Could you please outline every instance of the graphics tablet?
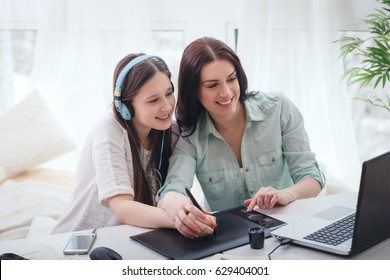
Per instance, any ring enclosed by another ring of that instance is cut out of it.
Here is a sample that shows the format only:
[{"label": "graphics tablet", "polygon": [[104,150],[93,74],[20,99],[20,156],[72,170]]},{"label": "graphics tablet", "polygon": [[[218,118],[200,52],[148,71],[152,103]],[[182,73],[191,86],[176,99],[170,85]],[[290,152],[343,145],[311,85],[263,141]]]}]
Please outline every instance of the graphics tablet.
[{"label": "graphics tablet", "polygon": [[[159,253],[170,259],[181,259],[185,260],[194,259],[198,259],[228,250],[236,247],[244,245],[249,243],[248,229],[254,227],[262,227],[265,231],[266,237],[270,236],[270,230],[285,224],[283,222],[272,218],[266,215],[256,212],[247,213],[245,207],[240,207],[229,210],[215,213],[217,220],[216,234],[205,237],[190,239],[183,236],[175,229],[157,229],[130,237],[130,238]],[[256,218],[250,215],[257,215]]]}]

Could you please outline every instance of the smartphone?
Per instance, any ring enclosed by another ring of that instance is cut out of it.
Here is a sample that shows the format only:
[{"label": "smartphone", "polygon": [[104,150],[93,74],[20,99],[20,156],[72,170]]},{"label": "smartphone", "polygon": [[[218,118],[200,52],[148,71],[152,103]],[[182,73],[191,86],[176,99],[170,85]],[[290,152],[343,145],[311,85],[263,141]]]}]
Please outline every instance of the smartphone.
[{"label": "smartphone", "polygon": [[96,233],[74,233],[71,237],[64,249],[63,253],[66,255],[84,254],[88,253],[96,237]]}]

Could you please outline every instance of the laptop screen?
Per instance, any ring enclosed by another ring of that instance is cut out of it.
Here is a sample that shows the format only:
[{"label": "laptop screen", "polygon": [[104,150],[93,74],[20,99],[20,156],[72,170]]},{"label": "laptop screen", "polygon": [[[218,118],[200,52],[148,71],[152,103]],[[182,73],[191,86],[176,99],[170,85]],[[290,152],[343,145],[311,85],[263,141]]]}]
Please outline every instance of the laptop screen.
[{"label": "laptop screen", "polygon": [[390,152],[363,163],[362,172],[358,202],[359,207],[357,207],[354,237],[352,243],[351,254],[355,254],[364,250],[390,236],[390,157]]}]

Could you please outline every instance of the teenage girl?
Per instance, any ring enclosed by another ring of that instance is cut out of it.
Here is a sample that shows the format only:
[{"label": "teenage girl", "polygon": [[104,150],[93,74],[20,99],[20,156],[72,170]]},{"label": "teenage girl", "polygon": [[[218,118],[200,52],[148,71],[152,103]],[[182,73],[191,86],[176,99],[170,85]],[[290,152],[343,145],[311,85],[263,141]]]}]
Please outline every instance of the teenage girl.
[{"label": "teenage girl", "polygon": [[119,61],[114,73],[114,99],[113,106],[93,127],[87,139],[80,157],[76,173],[76,185],[70,204],[52,233],[57,233],[127,224],[148,228],[169,227],[174,227],[172,221],[164,210],[156,207],[155,195],[164,182],[167,174],[168,162],[172,149],[178,138],[178,127],[171,122],[175,105],[174,89],[171,80],[171,74],[165,62],[159,57],[142,54],[130,54]]}]

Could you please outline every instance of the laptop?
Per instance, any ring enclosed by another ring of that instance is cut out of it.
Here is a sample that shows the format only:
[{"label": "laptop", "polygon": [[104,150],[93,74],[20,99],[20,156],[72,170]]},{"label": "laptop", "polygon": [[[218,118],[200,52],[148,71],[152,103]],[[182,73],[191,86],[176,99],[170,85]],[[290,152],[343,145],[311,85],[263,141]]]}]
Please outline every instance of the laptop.
[{"label": "laptop", "polygon": [[157,229],[129,237],[138,242],[162,255],[166,256],[169,259],[184,260],[199,259],[237,247],[244,245],[249,243],[249,239],[248,230],[253,227],[260,227],[264,229],[266,238],[271,236],[271,230],[276,229],[286,223],[255,211],[247,212],[245,207],[238,207],[229,210],[218,212],[214,214],[217,220],[218,227],[215,230],[215,234],[204,237],[189,239],[183,236],[175,229]]},{"label": "laptop", "polygon": [[272,232],[271,235],[279,239],[284,238],[292,239],[293,243],[320,250],[340,255],[351,256],[356,254],[376,244],[390,236],[390,152],[384,154],[363,163],[362,168],[358,199],[354,201],[355,207],[350,205],[334,205],[311,216],[306,216],[295,223],[290,223]]}]

